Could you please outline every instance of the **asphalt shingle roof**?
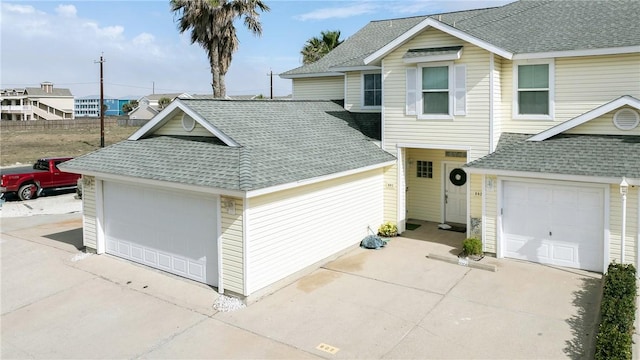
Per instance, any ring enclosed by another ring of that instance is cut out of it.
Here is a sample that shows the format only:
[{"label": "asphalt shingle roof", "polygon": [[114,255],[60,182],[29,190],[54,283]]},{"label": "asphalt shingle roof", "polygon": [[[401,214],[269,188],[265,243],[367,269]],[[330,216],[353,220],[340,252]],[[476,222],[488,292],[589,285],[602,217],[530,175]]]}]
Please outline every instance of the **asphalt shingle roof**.
[{"label": "asphalt shingle roof", "polygon": [[560,134],[543,141],[526,141],[531,135],[508,133],[503,133],[501,137],[495,152],[470,163],[464,166],[470,168],[517,171],[522,172],[533,172],[600,177],[617,177],[640,178],[640,136],[604,135]]},{"label": "asphalt shingle roof", "polygon": [[69,97],[73,96],[70,90],[71,89],[63,88],[53,88],[51,92],[49,93],[39,87],[26,87],[25,90],[28,95],[33,96],[40,96],[44,97],[49,96],[65,96]]},{"label": "asphalt shingle roof", "polygon": [[539,0],[522,0],[499,7],[407,18],[372,21],[327,55],[316,62],[287,71],[283,75],[297,75],[330,72],[332,67],[363,66],[365,58],[395,39],[428,17],[435,19],[477,38],[514,54],[640,46],[640,0],[599,0],[581,1]]},{"label": "asphalt shingle roof", "polygon": [[248,191],[299,181],[393,161],[395,157],[381,149],[357,129],[357,124],[350,114],[338,105],[328,101],[241,101],[190,99],[180,101],[241,146],[233,147],[205,138],[161,136],[125,141],[64,163],[65,171],[96,172],[235,190]]}]

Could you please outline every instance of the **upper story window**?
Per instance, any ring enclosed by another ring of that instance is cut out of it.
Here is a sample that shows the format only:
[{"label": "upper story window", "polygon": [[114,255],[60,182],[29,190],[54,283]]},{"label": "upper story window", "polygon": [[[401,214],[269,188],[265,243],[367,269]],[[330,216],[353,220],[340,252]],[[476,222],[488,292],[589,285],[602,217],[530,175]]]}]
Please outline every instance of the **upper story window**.
[{"label": "upper story window", "polygon": [[552,60],[544,60],[540,61],[526,61],[514,63],[514,112],[513,117],[516,119],[532,119],[549,120],[553,119],[554,89],[554,64]]},{"label": "upper story window", "polygon": [[367,108],[379,108],[382,103],[382,78],[381,73],[362,73],[362,107]]},{"label": "upper story window", "polygon": [[466,115],[466,65],[462,64],[456,65],[452,62],[439,62],[435,63],[419,64],[417,68],[411,67],[407,68],[406,115],[417,115],[418,119],[452,119],[456,116]]},{"label": "upper story window", "polygon": [[422,67],[421,92],[422,90],[422,114],[427,115],[450,115],[450,95],[449,66],[430,66],[428,67]]}]

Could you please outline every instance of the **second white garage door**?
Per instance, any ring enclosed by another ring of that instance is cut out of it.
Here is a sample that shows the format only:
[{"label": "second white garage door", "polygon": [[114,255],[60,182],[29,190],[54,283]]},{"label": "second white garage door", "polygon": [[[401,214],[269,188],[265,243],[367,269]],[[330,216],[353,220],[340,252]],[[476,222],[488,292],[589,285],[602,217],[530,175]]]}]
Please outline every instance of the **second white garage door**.
[{"label": "second white garage door", "polygon": [[137,185],[105,181],[103,186],[105,235],[106,239],[106,252],[130,260],[201,282],[216,286],[218,281],[217,264],[217,219],[215,198],[168,191]]},{"label": "second white garage door", "polygon": [[598,187],[567,185],[560,185],[556,183],[536,183],[512,181],[505,181],[503,187],[503,213],[502,217],[503,229],[502,241],[505,256],[542,263],[603,272],[604,206],[604,188]]}]

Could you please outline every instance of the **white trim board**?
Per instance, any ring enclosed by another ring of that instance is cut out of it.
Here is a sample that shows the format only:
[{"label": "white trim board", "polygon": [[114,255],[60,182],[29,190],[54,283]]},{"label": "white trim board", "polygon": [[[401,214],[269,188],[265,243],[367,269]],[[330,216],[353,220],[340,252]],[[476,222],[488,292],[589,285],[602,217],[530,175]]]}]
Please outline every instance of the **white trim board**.
[{"label": "white trim board", "polygon": [[640,111],[640,100],[628,95],[625,95],[576,117],[557,125],[527,139],[527,141],[542,141],[585,123],[624,106],[630,106]]},{"label": "white trim board", "polygon": [[319,73],[315,73],[297,74],[286,75],[280,74],[279,76],[284,79],[308,78],[325,77],[333,77],[344,76],[344,74],[343,73],[335,72],[323,72]]},{"label": "white trim board", "polygon": [[167,122],[179,111],[181,111],[189,116],[215,136],[225,143],[226,145],[234,147],[239,147],[240,145],[209,122],[203,118],[200,114],[194,111],[185,104],[180,99],[176,99],[169,105],[137,131],[127,139],[133,141],[138,140],[159,128]]},{"label": "white trim board", "polygon": [[436,20],[433,18],[427,18],[392,41],[364,59],[364,63],[368,65],[376,63],[403,44],[421,32],[429,27],[432,27],[449,34],[455,37],[468,42],[486,50],[499,55],[507,59],[513,59],[513,54],[490,43],[470,35],[446,24]]},{"label": "white trim board", "polygon": [[381,168],[394,165],[396,164],[396,160],[394,160],[372,165],[360,168],[312,178],[300,180],[295,182],[273,186],[261,189],[253,190],[247,192],[245,197],[250,198],[290,189],[302,186],[314,184],[343,177]]},{"label": "white trim board", "polygon": [[[568,181],[574,181],[584,183],[618,184],[622,181],[622,177],[600,177],[579,175],[532,172],[523,172],[508,170],[491,169],[467,167],[466,166],[462,168],[469,174],[478,174],[515,177],[520,178],[528,178],[553,181],[553,180]],[[626,178],[627,182],[631,185],[640,186],[640,179]]]}]

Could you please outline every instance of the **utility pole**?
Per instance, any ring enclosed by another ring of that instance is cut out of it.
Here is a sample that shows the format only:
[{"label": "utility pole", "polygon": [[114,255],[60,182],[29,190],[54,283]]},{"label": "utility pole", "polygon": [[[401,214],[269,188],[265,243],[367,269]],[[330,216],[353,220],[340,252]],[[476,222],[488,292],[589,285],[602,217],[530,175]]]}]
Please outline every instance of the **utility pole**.
[{"label": "utility pole", "polygon": [[99,61],[93,61],[100,64],[100,102],[99,106],[100,116],[100,147],[103,148],[104,146],[104,100],[103,77],[103,64],[105,61],[102,54]]},{"label": "utility pole", "polygon": [[270,73],[267,74],[267,76],[270,76],[270,99],[273,99],[273,72],[274,71],[270,70]]}]

